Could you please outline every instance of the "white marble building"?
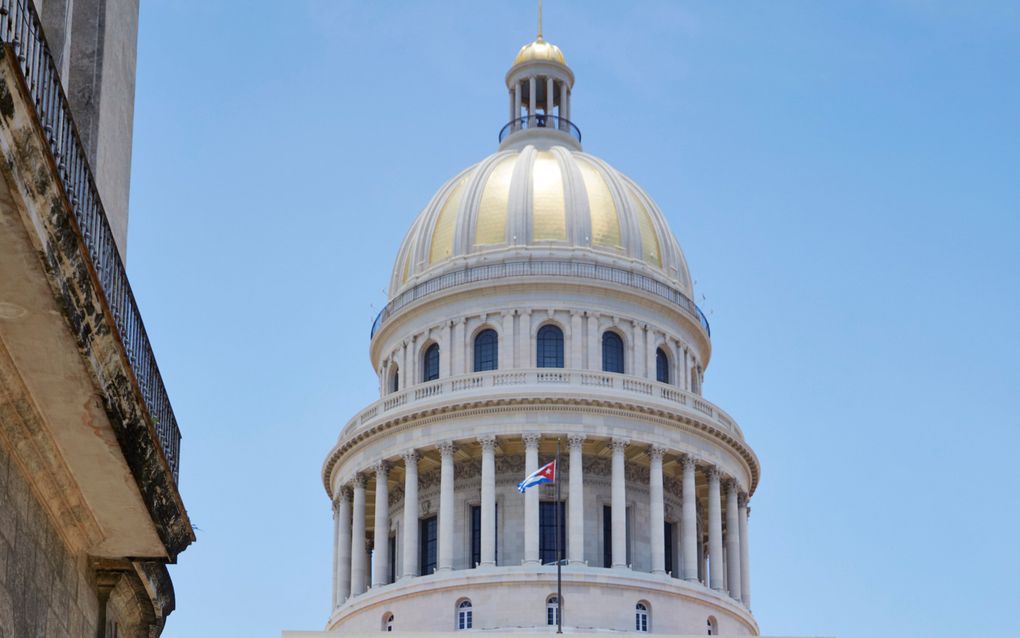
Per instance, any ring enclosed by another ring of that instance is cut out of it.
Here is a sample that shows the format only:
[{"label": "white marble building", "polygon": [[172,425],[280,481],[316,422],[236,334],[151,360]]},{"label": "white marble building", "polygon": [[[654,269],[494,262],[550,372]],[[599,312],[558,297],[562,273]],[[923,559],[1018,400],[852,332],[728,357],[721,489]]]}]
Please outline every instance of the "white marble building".
[{"label": "white marble building", "polygon": [[[345,424],[321,474],[334,508],[334,604],[326,629],[344,631],[546,630],[562,608],[564,625],[574,631],[644,631],[663,634],[758,635],[752,614],[747,503],[759,480],[760,464],[733,418],[701,396],[701,382],[711,355],[709,325],[696,304],[684,255],[654,201],[635,183],[602,160],[582,152],[579,130],[570,122],[573,75],[560,50],[540,37],[520,50],[506,78],[509,117],[496,152],[453,177],[437,191],[413,223],[395,260],[388,303],[372,329],[371,354],[381,396]],[[561,480],[564,556],[562,600],[556,597],[555,492],[549,485],[520,494],[514,487],[528,473],[552,459],[558,443],[562,446]]]}]

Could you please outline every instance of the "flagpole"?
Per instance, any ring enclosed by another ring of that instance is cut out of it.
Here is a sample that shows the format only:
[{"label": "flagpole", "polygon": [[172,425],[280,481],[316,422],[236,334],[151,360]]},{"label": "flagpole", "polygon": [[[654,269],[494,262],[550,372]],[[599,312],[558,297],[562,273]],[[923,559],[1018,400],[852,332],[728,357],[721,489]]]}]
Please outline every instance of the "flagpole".
[{"label": "flagpole", "polygon": [[562,504],[560,498],[560,438],[557,436],[556,463],[555,468],[556,470],[555,479],[556,489],[556,514],[555,545],[557,561],[557,594],[558,608],[557,619],[558,623],[557,628],[557,634],[562,634],[562,623],[564,606],[564,602],[562,596],[562,551],[560,539],[561,531],[561,520]]}]

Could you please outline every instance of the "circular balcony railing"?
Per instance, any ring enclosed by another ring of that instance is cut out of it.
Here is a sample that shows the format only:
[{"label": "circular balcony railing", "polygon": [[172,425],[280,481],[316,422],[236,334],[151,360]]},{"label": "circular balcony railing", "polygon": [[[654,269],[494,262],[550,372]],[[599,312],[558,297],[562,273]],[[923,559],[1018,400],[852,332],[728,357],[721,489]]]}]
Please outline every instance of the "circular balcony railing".
[{"label": "circular balcony railing", "polygon": [[581,140],[581,133],[577,126],[567,119],[556,115],[537,114],[523,117],[512,120],[503,127],[499,134],[499,142],[502,143],[506,137],[515,132],[523,130],[540,128],[545,129],[553,129],[561,131],[576,139],[579,144]]},{"label": "circular balcony railing", "polygon": [[670,302],[697,321],[710,337],[711,331],[707,318],[698,306],[681,291],[670,285],[642,274],[611,266],[580,261],[527,260],[477,265],[442,274],[417,284],[391,299],[379,313],[372,324],[370,335],[373,338],[384,322],[405,306],[429,295],[463,285],[492,280],[523,277],[565,277],[587,279],[635,288],[650,293]]}]

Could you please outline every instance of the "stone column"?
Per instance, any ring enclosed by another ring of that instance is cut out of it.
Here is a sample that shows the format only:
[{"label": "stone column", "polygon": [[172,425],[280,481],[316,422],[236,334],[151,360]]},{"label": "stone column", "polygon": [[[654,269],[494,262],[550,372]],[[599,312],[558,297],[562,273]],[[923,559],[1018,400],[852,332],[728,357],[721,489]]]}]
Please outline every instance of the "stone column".
[{"label": "stone column", "polygon": [[627,542],[626,533],[626,500],[624,451],[629,441],[618,439],[612,439],[612,446],[611,513],[612,545],[612,568],[627,568],[626,555]]},{"label": "stone column", "polygon": [[559,86],[560,90],[560,107],[559,114],[561,118],[561,130],[567,131],[566,122],[562,121],[567,119],[567,85],[566,81],[561,81]]},{"label": "stone column", "polygon": [[748,497],[746,493],[740,494],[739,509],[740,562],[741,601],[749,610],[751,601],[749,571],[748,519],[749,510],[748,503]]},{"label": "stone column", "polygon": [[727,528],[726,540],[727,566],[727,582],[730,596],[737,600],[741,600],[741,577],[739,519],[739,487],[735,480],[729,480],[727,484],[726,520]]},{"label": "stone column", "polygon": [[569,360],[571,368],[578,369],[583,369],[583,350],[582,346],[583,340],[583,333],[582,323],[583,319],[580,312],[576,311],[571,311],[571,348]]},{"label": "stone column", "polygon": [[646,376],[651,380],[655,380],[657,375],[656,341],[654,331],[646,326],[645,340],[646,348],[646,353],[645,357],[646,365]]},{"label": "stone column", "polygon": [[446,321],[443,325],[440,334],[440,378],[448,378],[451,373],[451,360],[454,348],[453,347],[451,335],[453,321]]},{"label": "stone column", "polygon": [[352,479],[353,497],[352,531],[351,538],[351,597],[364,593],[366,585],[365,576],[367,559],[365,543],[366,523],[365,519],[366,513],[364,477],[358,474]]},{"label": "stone column", "polygon": [[555,99],[554,84],[553,78],[551,76],[547,76],[546,80],[546,112],[547,118],[546,127],[553,127],[553,123],[551,119],[553,112]]},{"label": "stone column", "polygon": [[[529,77],[529,99],[528,114],[529,118],[535,115],[536,111],[536,84],[536,76]],[[527,126],[532,126],[535,124],[529,119]]]},{"label": "stone column", "polygon": [[512,90],[508,93],[509,101],[508,99],[509,105],[509,118],[508,122],[512,122],[515,118],[514,111],[514,92]]},{"label": "stone column", "polygon": [[695,459],[690,456],[685,456],[683,460],[682,495],[681,528],[681,549],[683,560],[683,579],[690,581],[698,581],[698,551],[697,528],[696,493],[695,470],[696,466]]},{"label": "stone column", "polygon": [[372,578],[372,587],[388,584],[388,551],[389,547],[388,540],[389,501],[388,492],[388,468],[385,462],[381,461],[375,465],[376,478],[374,544]]},{"label": "stone column", "polygon": [[658,446],[651,446],[649,450],[650,462],[649,488],[650,520],[650,541],[652,565],[650,570],[654,574],[665,574],[665,533],[662,461],[665,448]]},{"label": "stone column", "polygon": [[708,512],[710,576],[710,587],[715,590],[723,590],[723,553],[722,530],[720,484],[719,470],[713,466],[708,469]]},{"label": "stone column", "polygon": [[[539,486],[525,491],[524,542],[524,564],[536,564],[540,563],[539,540]],[[525,477],[538,469],[538,450],[540,435],[536,433],[527,433],[522,436],[525,444]]]},{"label": "stone column", "polygon": [[412,336],[408,342],[406,352],[407,356],[405,370],[406,386],[413,386],[421,376],[421,367],[416,355],[416,336]]},{"label": "stone column", "polygon": [[496,441],[495,436],[489,435],[478,439],[482,449],[481,480],[481,513],[480,566],[495,566],[495,530],[496,526],[495,479],[495,463],[494,456]]},{"label": "stone column", "polygon": [[348,488],[342,486],[338,496],[336,514],[338,522],[338,532],[336,550],[337,558],[336,591],[335,606],[339,606],[349,597],[351,584],[351,502]]},{"label": "stone column", "polygon": [[635,376],[643,377],[646,373],[646,368],[644,358],[645,353],[644,348],[644,327],[636,321],[632,323],[633,331],[632,358],[632,369],[630,372]]},{"label": "stone column", "polygon": [[472,364],[467,361],[467,351],[465,337],[465,319],[462,318],[454,323],[453,330],[452,344],[448,348],[451,361],[451,374],[456,375],[463,374],[473,370]]},{"label": "stone column", "polygon": [[498,353],[498,368],[504,370],[513,368],[514,350],[514,316],[513,311],[504,311],[502,317],[501,343]]},{"label": "stone column", "polygon": [[530,336],[531,314],[530,310],[522,310],[519,315],[518,328],[518,366],[522,368],[527,368],[534,367],[532,360],[532,355],[534,351],[531,341]]},{"label": "stone column", "polygon": [[514,89],[514,113],[512,118],[513,124],[511,129],[515,131],[520,129],[520,124],[517,120],[521,117],[520,113],[522,104],[521,93],[521,81],[516,81]]},{"label": "stone column", "polygon": [[453,557],[454,511],[454,445],[450,440],[439,444],[441,456],[440,501],[438,519],[439,531],[437,565],[437,571],[452,571]]},{"label": "stone column", "polygon": [[403,552],[402,577],[413,577],[418,575],[419,561],[419,511],[418,488],[418,456],[415,450],[409,450],[403,456],[405,467]]},{"label": "stone column", "polygon": [[403,390],[408,386],[410,370],[408,367],[408,344],[405,340],[402,345],[398,370],[399,377],[398,380],[398,390]]},{"label": "stone column", "polygon": [[596,316],[589,313],[587,319],[587,338],[588,350],[587,365],[588,369],[596,371],[601,370],[601,350],[599,341],[598,320]]},{"label": "stone column", "polygon": [[572,434],[568,436],[569,446],[569,475],[568,514],[569,518],[568,541],[568,559],[570,564],[584,564],[584,499],[583,476],[583,452],[582,447],[586,437],[582,434]]}]

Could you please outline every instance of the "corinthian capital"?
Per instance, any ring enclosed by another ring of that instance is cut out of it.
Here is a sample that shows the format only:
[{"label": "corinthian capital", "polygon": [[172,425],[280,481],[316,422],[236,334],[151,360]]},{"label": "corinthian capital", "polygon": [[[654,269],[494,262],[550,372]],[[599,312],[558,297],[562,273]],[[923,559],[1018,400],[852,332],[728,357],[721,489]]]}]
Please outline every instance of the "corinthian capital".
[{"label": "corinthian capital", "polygon": [[586,434],[573,433],[568,435],[568,440],[570,449],[576,449],[581,447],[586,439]]},{"label": "corinthian capital", "polygon": [[481,445],[483,452],[491,452],[495,449],[496,441],[496,437],[493,435],[485,435],[477,439]]},{"label": "corinthian capital", "polygon": [[450,456],[451,458],[455,449],[453,441],[444,441],[439,443],[437,447],[440,450],[441,456],[445,457]]},{"label": "corinthian capital", "polygon": [[627,445],[631,442],[627,439],[613,438],[611,442],[614,452],[618,451],[622,452]]},{"label": "corinthian capital", "polygon": [[651,445],[648,449],[648,454],[652,460],[661,461],[663,456],[666,451],[665,447],[657,445]]},{"label": "corinthian capital", "polygon": [[526,433],[521,436],[524,442],[527,449],[537,449],[542,436],[538,433]]}]

